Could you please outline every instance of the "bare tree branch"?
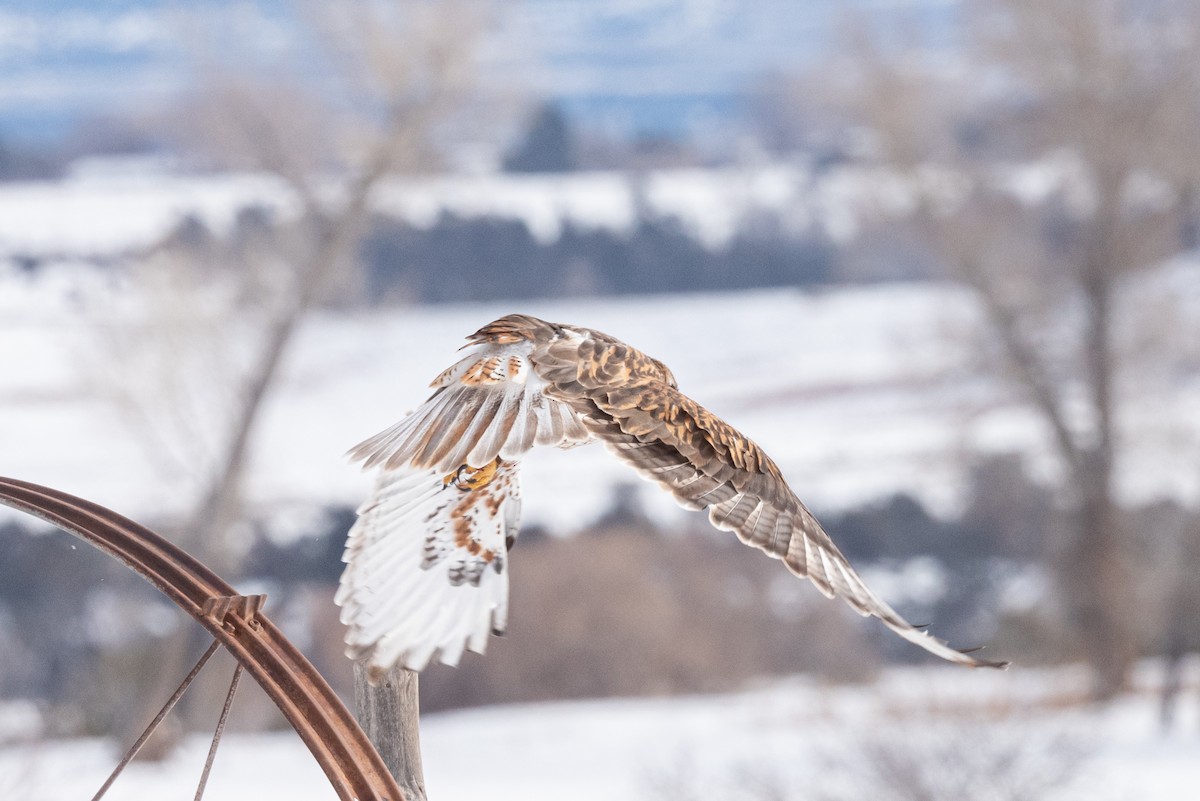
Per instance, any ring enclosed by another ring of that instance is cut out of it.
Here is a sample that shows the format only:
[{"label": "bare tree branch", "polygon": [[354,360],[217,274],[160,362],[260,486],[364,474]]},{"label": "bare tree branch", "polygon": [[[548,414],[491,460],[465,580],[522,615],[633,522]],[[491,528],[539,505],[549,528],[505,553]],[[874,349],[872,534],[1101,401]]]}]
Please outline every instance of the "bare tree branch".
[{"label": "bare tree branch", "polygon": [[[1129,0],[987,0],[969,12],[979,61],[969,75],[986,78],[987,91],[942,74],[921,50],[879,43],[878,32],[862,29],[852,41],[858,119],[868,123],[880,141],[879,158],[918,187],[920,171],[935,167],[959,176],[971,189],[949,205],[921,196],[914,219],[949,272],[975,291],[995,341],[1004,352],[1012,378],[1051,433],[1051,444],[1063,464],[1068,494],[1075,506],[1076,527],[1060,566],[1075,622],[1094,671],[1097,697],[1109,697],[1121,687],[1139,643],[1130,610],[1132,572],[1128,566],[1113,479],[1119,459],[1117,379],[1130,360],[1118,342],[1115,310],[1125,279],[1180,249],[1179,220],[1189,213],[1200,171],[1194,155],[1200,147],[1200,9],[1185,3],[1140,4]],[[1074,166],[1047,199],[1017,199],[998,177],[1014,159],[1034,164],[1054,153]],[[979,132],[973,138],[960,135],[965,126]]]}]

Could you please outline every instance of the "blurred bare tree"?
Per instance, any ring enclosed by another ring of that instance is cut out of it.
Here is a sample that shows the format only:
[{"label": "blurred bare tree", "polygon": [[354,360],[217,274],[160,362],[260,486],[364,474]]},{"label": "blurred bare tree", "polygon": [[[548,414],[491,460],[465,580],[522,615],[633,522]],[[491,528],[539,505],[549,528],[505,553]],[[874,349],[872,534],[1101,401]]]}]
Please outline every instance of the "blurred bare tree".
[{"label": "blurred bare tree", "polygon": [[[194,94],[168,125],[200,164],[252,175],[269,186],[270,209],[242,213],[229,238],[211,236],[202,225],[185,225],[125,272],[126,292],[116,308],[101,313],[94,373],[123,402],[136,434],[193,500],[170,526],[179,542],[221,572],[235,569],[242,550],[231,533],[243,518],[242,485],[256,426],[298,332],[313,310],[352,295],[357,287],[356,257],[377,190],[392,175],[438,169],[439,140],[468,104],[478,86],[475,57],[493,9],[481,0],[357,0],[338,4],[305,3],[294,8],[299,58],[258,68],[245,54],[225,64],[226,53],[238,49],[225,26],[212,43],[196,36],[198,82]],[[171,675],[184,669],[182,657],[166,659],[155,668]],[[171,651],[187,652],[186,641]]]},{"label": "blurred bare tree", "polygon": [[1184,2],[1140,3],[1129,0],[987,0],[967,14],[970,59],[920,46],[907,31],[882,31],[857,23],[834,80],[822,88],[869,129],[879,162],[911,181],[913,218],[936,259],[976,292],[1003,374],[1024,396],[1042,421],[1059,462],[1075,525],[1054,561],[1080,648],[1093,669],[1093,696],[1107,699],[1120,690],[1146,633],[1135,626],[1133,568],[1127,534],[1115,497],[1114,477],[1121,452],[1120,407],[1148,351],[1131,346],[1126,332],[1133,312],[1124,300],[1133,274],[1195,245],[1196,187],[1200,171],[1200,7]]},{"label": "blurred bare tree", "polygon": [[1159,635],[1164,665],[1160,699],[1160,723],[1165,733],[1174,728],[1179,717],[1179,704],[1188,683],[1185,657],[1200,650],[1200,631],[1195,623],[1200,617],[1200,581],[1196,576],[1195,565],[1200,564],[1200,521],[1193,515],[1182,514],[1170,504],[1160,504],[1148,510],[1151,526],[1168,534],[1159,554],[1159,574],[1162,578],[1158,617],[1164,621]]},{"label": "blurred bare tree", "polygon": [[196,138],[193,144],[228,166],[270,174],[286,185],[296,218],[243,262],[242,281],[267,290],[230,310],[237,318],[257,309],[259,321],[251,352],[207,487],[184,528],[193,540],[216,543],[240,514],[239,489],[254,425],[294,336],[308,312],[354,283],[354,258],[375,188],[390,174],[436,169],[437,134],[468,98],[474,79],[474,60],[484,10],[479,3],[406,0],[319,4],[304,7],[313,34],[342,82],[336,99],[304,89],[302,74],[290,85],[245,76],[218,78],[200,91],[187,128]]},{"label": "blurred bare tree", "polygon": [[256,422],[298,330],[311,310],[354,294],[358,284],[356,258],[374,194],[390,175],[438,169],[438,138],[469,101],[476,86],[474,59],[490,10],[484,3],[471,1],[365,0],[337,5],[305,4],[297,11],[309,61],[252,72],[243,61],[231,66],[212,61],[220,49],[198,45],[203,77],[190,101],[168,123],[202,164],[256,175],[270,188],[270,209],[243,211],[229,238],[212,236],[202,225],[184,226],[134,264],[127,273],[130,299],[118,314],[106,314],[99,345],[107,355],[100,370],[158,456],[194,478],[199,498],[177,527],[186,544],[208,558],[224,562],[225,534],[241,516],[240,489]]}]

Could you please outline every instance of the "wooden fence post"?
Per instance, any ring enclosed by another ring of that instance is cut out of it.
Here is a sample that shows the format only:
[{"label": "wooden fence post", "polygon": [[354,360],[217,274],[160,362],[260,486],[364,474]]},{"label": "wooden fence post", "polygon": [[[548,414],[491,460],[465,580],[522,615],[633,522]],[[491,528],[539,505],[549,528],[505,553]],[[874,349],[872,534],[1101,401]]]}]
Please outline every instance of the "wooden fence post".
[{"label": "wooden fence post", "polygon": [[368,681],[366,664],[356,660],[354,667],[356,714],[360,724],[379,753],[388,769],[405,795],[405,801],[427,801],[424,783],[419,740],[419,715],[418,674],[398,665],[394,666],[378,684],[373,686]]}]

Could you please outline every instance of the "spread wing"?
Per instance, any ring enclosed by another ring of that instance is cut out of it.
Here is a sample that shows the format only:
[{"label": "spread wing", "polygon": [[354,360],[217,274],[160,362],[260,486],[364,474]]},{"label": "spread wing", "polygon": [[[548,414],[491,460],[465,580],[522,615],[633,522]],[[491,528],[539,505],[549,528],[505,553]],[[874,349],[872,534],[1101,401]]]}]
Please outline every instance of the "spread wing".
[{"label": "spread wing", "polygon": [[708,510],[712,523],[785,563],[794,574],[810,579],[827,597],[840,597],[860,614],[877,617],[900,636],[949,661],[972,666],[1004,666],[953,649],[910,624],[870,591],[810,512],[789,488],[776,465],[749,439],[678,391],[671,373],[661,363],[601,332],[549,323],[522,315],[511,315],[487,325],[470,337],[469,354],[434,380],[434,394],[410,416],[351,450],[353,458],[384,468],[374,495],[351,533],[338,600],[350,630],[347,639],[351,656],[367,656],[376,675],[398,660],[417,671],[435,656],[453,665],[465,648],[482,652],[489,630],[504,627],[507,606],[506,537],[515,536],[518,504],[515,460],[535,445],[569,446],[595,437],[645,477],[660,483],[685,507]]},{"label": "spread wing", "polygon": [[351,450],[351,457],[381,470],[376,487],[351,531],[344,558],[347,563],[336,599],[347,627],[347,653],[353,658],[367,658],[372,681],[397,662],[419,672],[432,659],[456,665],[465,649],[483,653],[489,632],[501,632],[506,624],[508,588],[506,545],[515,540],[519,513],[518,458],[535,445],[571,446],[591,437],[571,407],[544,394],[546,383],[534,370],[530,359],[536,340],[528,331],[519,336],[491,327],[474,335],[467,354],[433,381],[434,393],[414,413]]},{"label": "spread wing", "polygon": [[371,498],[359,509],[359,518],[350,532],[344,559],[347,563],[335,600],[342,608],[341,619],[348,627],[347,652],[352,658],[368,658],[369,676],[375,681],[397,661],[418,672],[433,658],[452,665],[457,664],[465,648],[483,654],[489,633],[503,633],[507,622],[508,584],[507,550],[517,535],[520,501],[517,464],[502,461],[489,481],[481,486],[449,480],[435,470],[406,468],[381,472]]},{"label": "spread wing", "polygon": [[551,384],[546,392],[572,405],[590,432],[644,477],[661,484],[686,508],[707,509],[713,525],[734,532],[740,540],[782,560],[792,573],[811,580],[826,597],[840,597],[861,615],[877,617],[897,634],[944,659],[964,665],[1003,667],[1006,663],[986,661],[956,650],[909,623],[875,594],[866,585],[805,505],[791,491],[774,462],[752,441],[675,388],[673,378],[663,365],[616,341],[585,339],[577,341],[561,340],[534,356],[540,372]]},{"label": "spread wing", "polygon": [[422,406],[395,425],[354,447],[350,453],[351,459],[364,461],[364,469],[379,466],[386,470],[408,467],[434,469],[446,474],[465,464],[480,468],[498,457],[513,461],[536,445],[569,446],[587,441],[590,435],[570,407],[545,395],[546,382],[534,371],[530,357],[536,343],[529,339],[503,341],[480,337],[465,357],[437,377],[431,385],[436,390]]}]

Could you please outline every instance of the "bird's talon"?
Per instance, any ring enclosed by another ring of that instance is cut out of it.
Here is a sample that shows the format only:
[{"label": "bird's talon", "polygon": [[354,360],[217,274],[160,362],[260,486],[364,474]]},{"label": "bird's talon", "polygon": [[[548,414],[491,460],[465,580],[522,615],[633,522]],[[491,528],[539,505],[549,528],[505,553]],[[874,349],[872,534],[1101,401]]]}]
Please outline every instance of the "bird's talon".
[{"label": "bird's talon", "polygon": [[468,464],[464,464],[443,478],[443,486],[453,485],[461,491],[465,492],[482,488],[490,483],[496,474],[502,459],[498,457],[486,465],[480,468],[473,468]]}]

